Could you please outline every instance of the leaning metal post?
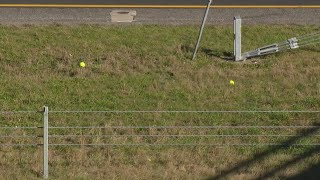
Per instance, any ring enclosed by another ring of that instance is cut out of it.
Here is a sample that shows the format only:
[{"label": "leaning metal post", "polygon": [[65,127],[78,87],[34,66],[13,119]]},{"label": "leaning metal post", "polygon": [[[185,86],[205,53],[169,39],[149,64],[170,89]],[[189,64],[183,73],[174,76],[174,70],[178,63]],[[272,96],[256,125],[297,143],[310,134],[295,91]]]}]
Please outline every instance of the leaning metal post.
[{"label": "leaning metal post", "polygon": [[203,31],[205,24],[209,11],[212,1],[213,0],[209,0],[206,10],[202,23],[198,37],[198,39],[193,53],[192,60],[194,60],[196,56],[196,55],[200,42],[203,32]]},{"label": "leaning metal post", "polygon": [[48,168],[48,143],[49,145],[48,138],[48,113],[49,111],[47,106],[44,106],[43,117],[43,148],[43,176],[46,180],[48,177],[48,173],[49,175]]}]

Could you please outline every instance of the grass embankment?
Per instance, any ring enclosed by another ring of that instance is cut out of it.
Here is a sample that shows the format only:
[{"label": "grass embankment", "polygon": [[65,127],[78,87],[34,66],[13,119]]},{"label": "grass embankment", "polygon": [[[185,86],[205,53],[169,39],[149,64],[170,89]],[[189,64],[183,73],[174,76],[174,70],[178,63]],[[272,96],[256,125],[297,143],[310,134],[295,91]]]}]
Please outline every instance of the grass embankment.
[{"label": "grass embankment", "polygon": [[[49,106],[50,110],[320,110],[320,82],[319,47],[315,46],[255,59],[256,63],[250,61],[239,63],[225,61],[218,57],[232,52],[232,27],[208,27],[203,37],[200,50],[196,61],[190,59],[198,28],[193,26],[113,26],[109,27],[93,26],[36,26],[12,27],[0,26],[0,104],[1,110],[37,110],[44,105]],[[251,157],[253,152],[260,150],[254,148],[242,149],[226,148],[222,149],[210,148],[103,148],[52,148],[50,152],[50,173],[53,178],[129,178],[142,179],[159,178],[202,178],[218,174],[241,161]],[[102,126],[117,125],[307,125],[316,122],[318,115],[293,114],[166,114],[50,114],[51,126],[72,125],[97,125]],[[40,148],[32,148],[27,151],[11,148],[5,148],[0,152],[1,174],[6,174],[6,178],[15,177],[26,177],[31,179],[41,175]],[[243,50],[251,50],[257,47],[281,41],[300,34],[305,34],[315,31],[319,27],[309,26],[250,26],[243,29]],[[286,162],[309,149],[290,152],[281,150],[273,150],[273,154],[248,164],[232,177],[248,179],[264,173],[269,169]],[[31,115],[27,118],[23,115],[2,115],[2,126],[39,125],[41,116]],[[282,170],[277,176],[294,174],[307,167],[318,162],[319,158],[312,154],[300,164],[294,164],[289,168]],[[226,139],[212,141],[220,143],[265,143],[279,142],[275,139],[267,140],[262,138],[254,139],[243,138],[234,140]],[[242,133],[237,131],[176,131],[172,134],[201,134]],[[186,138],[176,142],[184,143],[213,142],[205,138],[199,139]],[[116,143],[127,142],[154,142],[154,140],[134,139],[123,139],[119,138],[112,141]],[[176,141],[168,138],[157,138],[157,142],[171,143]],[[250,134],[267,133],[277,134],[279,131],[264,132],[251,129]],[[171,134],[167,131],[149,131],[145,133],[158,134]],[[79,68],[79,61],[86,61],[86,68]],[[93,143],[104,143],[103,139],[94,139]],[[141,133],[141,130],[116,133]],[[235,87],[228,84],[231,79],[235,81]],[[51,131],[51,133],[69,133],[64,131]],[[305,142],[318,142],[309,138]],[[61,142],[78,142],[70,139]],[[82,138],[81,142],[93,142]],[[88,131],[87,133],[109,133]],[[77,131],[73,133],[85,133]]]}]

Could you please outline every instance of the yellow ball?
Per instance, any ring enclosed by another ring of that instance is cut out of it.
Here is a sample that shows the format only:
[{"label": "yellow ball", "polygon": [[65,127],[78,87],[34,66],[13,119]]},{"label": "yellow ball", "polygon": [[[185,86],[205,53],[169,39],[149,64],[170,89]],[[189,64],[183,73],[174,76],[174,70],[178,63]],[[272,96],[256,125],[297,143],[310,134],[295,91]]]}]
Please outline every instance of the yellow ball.
[{"label": "yellow ball", "polygon": [[232,80],[230,80],[229,84],[230,82],[230,85],[235,85],[235,82]]},{"label": "yellow ball", "polygon": [[83,62],[80,62],[79,66],[80,64],[80,67],[85,67],[87,65]]}]

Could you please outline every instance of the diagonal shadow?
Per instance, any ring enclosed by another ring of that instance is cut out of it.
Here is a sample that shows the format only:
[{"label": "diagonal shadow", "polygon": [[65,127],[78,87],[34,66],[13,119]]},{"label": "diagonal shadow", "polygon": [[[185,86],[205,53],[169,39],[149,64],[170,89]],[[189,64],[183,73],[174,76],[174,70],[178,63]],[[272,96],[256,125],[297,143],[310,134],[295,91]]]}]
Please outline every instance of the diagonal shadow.
[{"label": "diagonal shadow", "polygon": [[[309,157],[312,156],[312,155],[320,152],[320,146],[317,146],[310,149],[299,156],[289,161],[288,161],[284,164],[280,165],[277,167],[276,167],[270,171],[261,176],[258,177],[257,180],[262,179],[266,179],[270,178],[276,174],[278,172],[285,169],[291,165],[296,164],[300,161]],[[320,172],[318,172],[317,180],[318,179],[320,179]]]},{"label": "diagonal shadow", "polygon": [[[315,127],[309,129],[303,134],[302,135],[291,138],[283,142],[278,146],[274,146],[260,153],[254,154],[253,157],[247,160],[241,162],[235,166],[228,169],[215,176],[213,176],[206,179],[208,180],[216,180],[225,178],[229,175],[238,171],[245,167],[249,166],[264,159],[265,158],[280,151],[296,144],[302,139],[313,135],[316,134],[319,129],[319,124],[314,124]],[[304,153],[306,157],[307,156],[316,152],[320,149],[316,148],[308,152]],[[270,177],[268,176],[272,174],[273,174],[273,171],[269,173],[264,176]],[[297,163],[299,159],[297,159],[292,162],[293,163],[297,161]],[[263,179],[261,178],[259,177],[259,179]]]},{"label": "diagonal shadow", "polygon": [[283,179],[292,180],[299,180],[303,179],[314,180],[319,180],[320,178],[320,163],[319,163],[315,165],[298,174],[291,177],[285,178]]}]

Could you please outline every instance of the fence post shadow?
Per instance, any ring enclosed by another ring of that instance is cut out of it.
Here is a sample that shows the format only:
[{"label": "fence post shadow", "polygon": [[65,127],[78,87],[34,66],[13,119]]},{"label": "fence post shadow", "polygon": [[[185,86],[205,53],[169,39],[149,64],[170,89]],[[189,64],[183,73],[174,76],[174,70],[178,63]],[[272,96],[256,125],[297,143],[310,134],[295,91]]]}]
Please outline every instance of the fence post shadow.
[{"label": "fence post shadow", "polygon": [[219,58],[223,60],[234,61],[234,56],[232,52],[226,51],[217,51],[210,49],[206,48],[202,48],[201,51],[205,53],[208,56]]},{"label": "fence post shadow", "polygon": [[[308,137],[312,137],[320,128],[318,123],[312,125],[316,127],[313,127],[307,130],[301,135],[288,139],[283,142],[278,146],[273,146],[266,150],[262,152],[254,154],[253,157],[238,163],[234,166],[228,169],[222,171],[221,173],[211,177],[207,178],[207,180],[214,180],[223,179],[230,175],[239,171],[245,167],[251,166],[255,163],[260,161],[267,157],[280,151],[289,148],[293,146],[302,139]],[[299,156],[291,160],[290,160],[283,164],[278,166],[263,174],[255,179],[266,179],[272,177],[276,173],[289,166],[295,164],[304,159],[316,153],[320,153],[320,146],[313,146],[313,147],[304,152]],[[308,169],[307,170],[292,177],[282,177],[285,179],[296,180],[300,179],[304,177],[308,177],[312,176],[312,178],[316,179],[320,179],[320,162],[318,164]]]}]

